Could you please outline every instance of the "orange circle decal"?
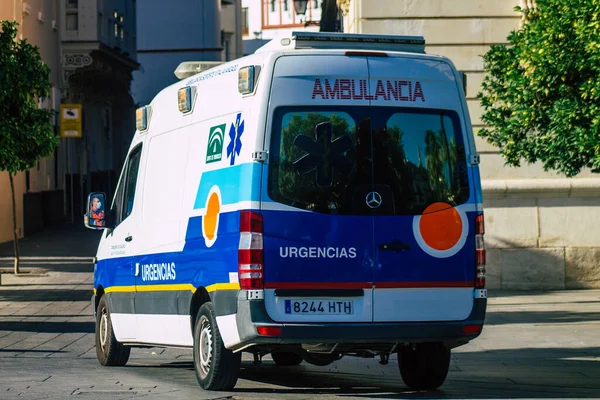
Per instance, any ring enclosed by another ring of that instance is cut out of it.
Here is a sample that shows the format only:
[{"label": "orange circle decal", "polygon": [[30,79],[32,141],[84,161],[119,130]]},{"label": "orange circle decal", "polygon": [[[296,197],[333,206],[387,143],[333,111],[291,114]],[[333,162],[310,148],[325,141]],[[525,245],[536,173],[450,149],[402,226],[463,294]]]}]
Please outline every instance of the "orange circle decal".
[{"label": "orange circle decal", "polygon": [[219,188],[215,185],[210,190],[207,196],[204,212],[202,218],[202,233],[207,247],[211,247],[216,242],[218,234],[220,214],[222,206],[221,203],[221,196]]},{"label": "orange circle decal", "polygon": [[437,202],[427,207],[424,211],[420,219],[419,228],[423,241],[434,250],[443,251],[450,249],[458,243],[461,237],[463,227],[463,223],[460,215],[458,211],[450,205],[442,202]]},{"label": "orange circle decal", "polygon": [[206,212],[204,219],[204,231],[208,240],[211,241],[214,239],[216,231],[217,223],[217,219],[219,215],[220,211],[220,204],[218,195],[215,191],[209,196]]}]

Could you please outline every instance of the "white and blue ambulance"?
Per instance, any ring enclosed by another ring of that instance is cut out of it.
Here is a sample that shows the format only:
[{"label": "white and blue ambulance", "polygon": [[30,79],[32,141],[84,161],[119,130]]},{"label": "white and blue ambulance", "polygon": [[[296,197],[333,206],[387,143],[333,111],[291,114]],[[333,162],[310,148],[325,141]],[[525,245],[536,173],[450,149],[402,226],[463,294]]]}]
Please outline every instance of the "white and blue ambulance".
[{"label": "white and blue ambulance", "polygon": [[[443,384],[448,372],[451,349],[469,342],[480,334],[486,310],[484,230],[479,165],[464,93],[464,78],[447,58],[425,54],[423,37],[413,37],[296,32],[270,42],[254,54],[198,73],[193,62],[177,68],[183,79],[161,91],[150,104],[137,110],[137,127],[112,203],[101,213],[86,216],[91,229],[104,229],[97,253],[92,303],[95,312],[97,355],[101,365],[126,365],[132,347],[169,346],[192,348],[198,382],[204,389],[225,390],[235,387],[243,351],[254,354],[257,360],[270,353],[276,365],[291,366],[305,362],[324,366],[345,356],[376,357],[384,364],[396,353],[403,382],[412,389],[433,389]],[[90,208],[106,202],[103,193],[91,193]]]}]

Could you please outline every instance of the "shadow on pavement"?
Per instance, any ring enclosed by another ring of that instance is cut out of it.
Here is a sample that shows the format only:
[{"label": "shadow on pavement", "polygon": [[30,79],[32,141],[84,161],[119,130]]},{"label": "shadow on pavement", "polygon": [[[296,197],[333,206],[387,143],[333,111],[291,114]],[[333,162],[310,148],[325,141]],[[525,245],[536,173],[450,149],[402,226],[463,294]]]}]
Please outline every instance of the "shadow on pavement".
[{"label": "shadow on pavement", "polygon": [[277,388],[239,388],[232,391],[250,395],[254,393],[274,394],[284,396],[290,394],[302,394],[306,395],[327,394],[345,397],[357,397],[387,399],[396,399],[400,395],[404,398],[534,398],[596,398],[600,392],[600,363],[596,361],[600,355],[600,347],[571,349],[567,348],[529,348],[460,353],[455,356],[453,366],[458,358],[461,371],[450,371],[446,382],[439,391],[419,392],[410,391],[404,386],[395,361],[389,362],[390,374],[385,376],[365,370],[365,374],[355,373],[331,372],[324,368],[301,365],[297,367],[279,367],[269,362],[256,366],[244,362],[239,378],[256,382],[282,386]]},{"label": "shadow on pavement", "polygon": [[[42,232],[19,239],[20,253],[21,256],[37,257],[58,256],[71,257],[75,256],[84,257],[94,257],[98,244],[103,231],[96,231],[85,228],[82,222],[72,224],[65,224],[60,226],[49,228]],[[0,243],[0,257],[12,257],[14,253],[12,240],[8,242]]]},{"label": "shadow on pavement", "polygon": [[[8,322],[0,322],[0,331],[32,332],[39,333],[95,333],[95,321],[85,322],[62,322],[42,321],[44,322],[36,321],[10,321]],[[91,316],[90,319],[94,319]]]},{"label": "shadow on pavement", "polygon": [[21,302],[30,302],[34,301],[38,302],[85,301],[90,301],[92,294],[91,288],[87,289],[59,290],[47,290],[25,289],[6,290],[0,288],[0,301]]},{"label": "shadow on pavement", "polygon": [[596,321],[600,321],[600,312],[581,312],[559,311],[492,311],[488,310],[486,314],[485,325],[520,324],[529,324],[533,323],[540,324],[568,323],[572,323]]},{"label": "shadow on pavement", "polygon": [[0,353],[66,353],[66,351],[60,350],[49,350],[29,349],[24,349],[12,348],[10,349],[0,349]]},{"label": "shadow on pavement", "polygon": [[[94,269],[94,265],[91,263],[83,263],[79,262],[75,263],[61,262],[53,262],[38,261],[34,262],[25,262],[21,263],[20,271],[25,272],[21,275],[18,275],[14,278],[21,278],[19,277],[27,278],[28,276],[27,272],[33,269],[36,273],[57,272],[84,273],[93,273]],[[0,263],[0,268],[4,268],[5,272],[8,267],[12,267],[12,260],[8,263]],[[2,285],[3,288],[6,285]]]}]

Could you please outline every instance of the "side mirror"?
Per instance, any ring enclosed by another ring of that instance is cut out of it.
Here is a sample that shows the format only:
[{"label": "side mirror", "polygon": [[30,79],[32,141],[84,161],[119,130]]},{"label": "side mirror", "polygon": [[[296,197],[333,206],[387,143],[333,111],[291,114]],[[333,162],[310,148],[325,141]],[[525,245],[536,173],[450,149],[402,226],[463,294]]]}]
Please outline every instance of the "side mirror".
[{"label": "side mirror", "polygon": [[92,229],[96,230],[107,229],[107,216],[105,210],[105,199],[106,197],[104,193],[91,193],[88,197],[86,212],[84,216],[84,223],[86,227]]}]

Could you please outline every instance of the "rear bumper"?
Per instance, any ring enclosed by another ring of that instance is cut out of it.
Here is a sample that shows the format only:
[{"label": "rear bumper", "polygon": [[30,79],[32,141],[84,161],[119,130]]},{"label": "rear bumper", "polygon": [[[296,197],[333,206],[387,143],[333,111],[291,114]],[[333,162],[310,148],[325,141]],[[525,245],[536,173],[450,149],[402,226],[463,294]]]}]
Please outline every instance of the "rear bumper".
[{"label": "rear bumper", "polygon": [[[444,342],[453,347],[467,343],[478,336],[481,332],[467,334],[463,333],[463,327],[467,325],[483,325],[486,311],[487,299],[474,299],[474,305],[470,316],[462,321],[434,322],[376,323],[278,323],[272,320],[267,314],[262,300],[238,301],[236,320],[240,339],[240,343],[231,348],[237,350],[255,345],[296,344],[393,344],[427,342]],[[259,336],[257,329],[259,327],[279,327],[281,331],[281,336]],[[246,296],[242,290],[238,299]]]}]

